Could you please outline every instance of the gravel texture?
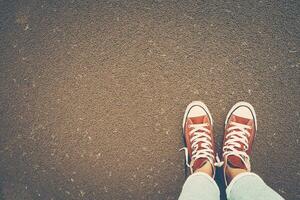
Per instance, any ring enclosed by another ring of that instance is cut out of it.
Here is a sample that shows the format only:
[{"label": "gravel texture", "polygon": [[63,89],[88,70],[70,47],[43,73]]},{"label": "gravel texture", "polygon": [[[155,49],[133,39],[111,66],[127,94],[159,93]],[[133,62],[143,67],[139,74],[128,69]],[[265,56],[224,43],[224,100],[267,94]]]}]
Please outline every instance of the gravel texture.
[{"label": "gravel texture", "polygon": [[[215,126],[214,128],[219,150],[222,139],[224,119],[231,106],[240,100],[248,101],[255,107],[258,118],[258,129],[252,160],[253,171],[257,173],[273,188],[287,199],[300,199],[299,187],[300,173],[299,141],[300,127],[300,58],[299,54],[300,34],[300,1],[225,1],[211,0],[135,1],[123,0],[91,1],[32,0],[12,1],[0,0],[0,185],[1,189],[0,200],[52,200],[135,199],[166,200],[177,199],[185,179],[183,166],[184,155],[177,150],[182,147],[181,128],[183,113],[187,104],[194,100],[201,100],[206,103],[213,115]],[[224,193],[224,184],[219,180],[219,185]]]}]

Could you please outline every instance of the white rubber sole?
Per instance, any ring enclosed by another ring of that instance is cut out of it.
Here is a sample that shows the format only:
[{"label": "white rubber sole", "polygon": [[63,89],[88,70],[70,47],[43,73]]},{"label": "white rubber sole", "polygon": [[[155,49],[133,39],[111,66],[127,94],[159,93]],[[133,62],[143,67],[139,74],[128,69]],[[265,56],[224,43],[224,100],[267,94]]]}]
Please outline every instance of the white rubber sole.
[{"label": "white rubber sole", "polygon": [[245,106],[250,109],[250,110],[252,114],[254,119],[255,126],[256,132],[257,130],[257,120],[255,111],[252,105],[249,103],[241,101],[241,102],[236,103],[230,110],[227,115],[225,122],[225,126],[226,126],[229,118],[234,111],[235,110],[239,107],[241,106]]},{"label": "white rubber sole", "polygon": [[182,126],[184,130],[184,128],[186,120],[186,118],[190,110],[193,106],[199,106],[203,108],[205,110],[209,117],[211,124],[212,126],[213,124],[213,120],[210,112],[206,105],[203,102],[199,101],[194,101],[190,103],[187,107],[184,114],[183,122]]}]

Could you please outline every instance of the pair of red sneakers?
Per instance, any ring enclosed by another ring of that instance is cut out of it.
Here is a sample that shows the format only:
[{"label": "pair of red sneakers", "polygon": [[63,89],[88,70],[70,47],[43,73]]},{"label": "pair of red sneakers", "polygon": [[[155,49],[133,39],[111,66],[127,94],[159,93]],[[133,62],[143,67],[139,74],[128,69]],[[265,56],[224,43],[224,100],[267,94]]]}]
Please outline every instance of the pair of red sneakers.
[{"label": "pair of red sneakers", "polygon": [[253,142],[257,128],[256,114],[253,107],[248,102],[239,102],[234,105],[229,112],[226,118],[222,154],[222,163],[220,160],[216,152],[213,130],[213,121],[210,113],[206,105],[199,101],[194,101],[187,106],[184,116],[183,123],[183,131],[186,147],[182,148],[185,150],[186,158],[186,164],[190,169],[192,173],[208,162],[211,164],[213,171],[213,178],[215,175],[215,169],[217,166],[221,167],[224,163],[224,176],[226,182],[225,169],[226,166],[243,169],[250,171],[251,168],[250,163],[250,157]]}]

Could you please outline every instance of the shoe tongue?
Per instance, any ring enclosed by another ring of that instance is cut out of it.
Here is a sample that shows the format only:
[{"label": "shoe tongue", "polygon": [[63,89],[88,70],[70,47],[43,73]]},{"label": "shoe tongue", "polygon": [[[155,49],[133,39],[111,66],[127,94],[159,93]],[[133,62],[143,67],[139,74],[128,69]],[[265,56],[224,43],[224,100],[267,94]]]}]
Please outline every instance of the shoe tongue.
[{"label": "shoe tongue", "polygon": [[235,168],[247,169],[246,165],[244,163],[241,159],[242,158],[240,158],[236,156],[229,155],[227,158],[227,162],[230,167]]},{"label": "shoe tongue", "polygon": [[195,171],[200,168],[207,162],[209,162],[208,159],[204,158],[200,158],[200,159],[195,160],[195,162],[194,162],[192,167],[193,169],[193,171]]}]

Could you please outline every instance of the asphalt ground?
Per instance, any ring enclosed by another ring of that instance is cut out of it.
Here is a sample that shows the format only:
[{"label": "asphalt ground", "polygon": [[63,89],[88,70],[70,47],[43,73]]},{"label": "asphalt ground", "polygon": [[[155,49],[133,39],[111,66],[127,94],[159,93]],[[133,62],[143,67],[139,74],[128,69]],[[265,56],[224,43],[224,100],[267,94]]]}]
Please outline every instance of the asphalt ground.
[{"label": "asphalt ground", "polygon": [[[115,199],[178,199],[184,180],[184,155],[177,151],[182,147],[181,126],[184,111],[187,104],[194,100],[200,100],[206,103],[213,115],[215,134],[220,151],[224,130],[223,125],[228,110],[239,100],[248,101],[255,107],[258,119],[258,129],[252,159],[253,170],[263,178],[265,182],[287,199],[300,199],[299,143],[300,121],[300,68],[299,64],[300,20],[300,1],[219,1],[215,0],[203,1],[188,0],[182,1],[131,1],[127,0],[87,1],[42,1],[34,0],[14,1],[0,0],[0,184],[1,190],[0,199],[6,200]],[[224,183],[217,181],[221,188],[224,200]]]}]

